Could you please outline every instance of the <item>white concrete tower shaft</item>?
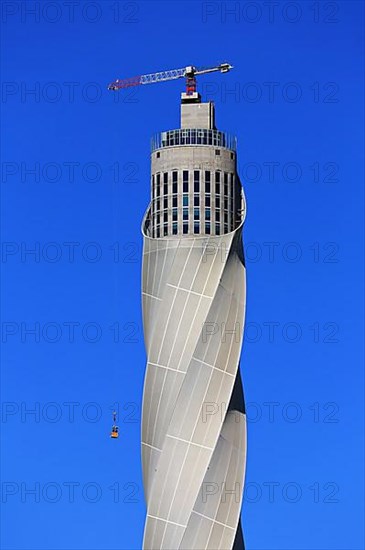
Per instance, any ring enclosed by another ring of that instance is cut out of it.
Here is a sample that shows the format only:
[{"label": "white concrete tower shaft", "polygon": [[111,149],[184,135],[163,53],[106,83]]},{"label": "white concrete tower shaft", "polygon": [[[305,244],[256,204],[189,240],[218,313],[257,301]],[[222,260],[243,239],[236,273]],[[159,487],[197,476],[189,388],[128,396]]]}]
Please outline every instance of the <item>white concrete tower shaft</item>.
[{"label": "white concrete tower shaft", "polygon": [[236,140],[215,128],[214,103],[201,103],[199,94],[182,95],[181,128],[159,134],[152,140],[151,183],[151,201],[142,224],[144,242],[142,294],[144,332],[147,360],[143,400],[142,429],[142,462],[147,511],[143,545],[144,550],[238,550],[243,548],[240,518],[246,458],[246,419],[239,363],[242,343],[246,296],[245,268],[242,246],[242,230],[246,210],[243,192],[237,172]]}]

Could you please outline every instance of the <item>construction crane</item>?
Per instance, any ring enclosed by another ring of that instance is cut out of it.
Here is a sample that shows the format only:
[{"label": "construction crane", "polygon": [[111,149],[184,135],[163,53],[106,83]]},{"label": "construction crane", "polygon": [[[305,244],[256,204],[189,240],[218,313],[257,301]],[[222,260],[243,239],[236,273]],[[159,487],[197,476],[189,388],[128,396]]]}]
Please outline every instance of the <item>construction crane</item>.
[{"label": "construction crane", "polygon": [[118,79],[108,85],[108,89],[115,91],[122,89],[141,85],[150,84],[182,78],[186,78],[186,94],[191,95],[196,92],[196,76],[216,72],[226,73],[234,67],[228,63],[221,63],[220,65],[212,67],[203,67],[197,68],[193,66],[189,66],[179,69],[175,69],[154,73],[143,75],[125,79]]}]

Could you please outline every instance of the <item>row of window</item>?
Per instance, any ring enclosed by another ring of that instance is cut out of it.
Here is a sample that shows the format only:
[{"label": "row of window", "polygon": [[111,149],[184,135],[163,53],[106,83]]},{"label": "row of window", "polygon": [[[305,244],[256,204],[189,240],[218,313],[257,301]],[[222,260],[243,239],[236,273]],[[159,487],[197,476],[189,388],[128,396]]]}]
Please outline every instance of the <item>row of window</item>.
[{"label": "row of window", "polygon": [[[161,220],[166,223],[168,222],[168,211],[166,210],[162,212],[158,212],[155,216],[155,221],[156,225],[159,225]],[[201,216],[200,208],[194,208],[193,213],[193,220],[200,220]],[[188,221],[189,219],[189,208],[182,208],[182,219]],[[208,208],[207,207],[203,213],[206,220],[211,220],[211,209]],[[173,222],[178,220],[178,210],[173,208],[172,213],[172,218]],[[215,210],[215,221],[220,223],[221,219],[221,214],[220,210]],[[225,224],[228,224],[228,211],[225,211],[222,218]],[[232,211],[230,219],[233,219],[233,213]]]},{"label": "row of window", "polygon": [[[201,189],[201,183],[203,184],[202,189],[205,193],[209,193],[213,192],[212,188],[211,173],[210,171],[204,171],[204,180],[201,182],[200,171],[198,170],[193,171],[193,177],[191,182],[189,176],[189,171],[185,170],[182,173],[182,192],[187,193],[191,192],[190,184],[192,184],[194,193],[199,193]],[[163,173],[158,173],[152,176],[152,184],[153,194],[154,198],[169,194],[169,175],[168,171]],[[221,194],[221,182],[223,185],[223,191],[225,195],[228,195],[229,185],[232,196],[234,189],[234,174],[215,172],[214,185],[215,194]],[[172,194],[178,194],[178,171],[172,171]],[[223,173],[223,179],[221,176]]]},{"label": "row of window", "polygon": [[[179,199],[178,195],[173,195],[170,202],[170,197],[165,197],[162,199],[154,199],[152,202],[152,208],[153,212],[160,211],[162,208],[165,209],[169,208],[169,203],[173,205],[171,207],[176,208],[181,205],[181,200],[179,205]],[[233,199],[229,199],[226,195],[222,201],[220,196],[215,196],[214,201],[212,199],[210,195],[206,195],[202,201],[206,207],[210,207],[211,205],[215,205],[215,208],[221,208],[222,205],[224,209],[229,209],[229,202],[233,203]],[[191,198],[189,195],[185,194],[182,197],[182,207],[189,207],[189,202]],[[199,195],[194,195],[192,199],[193,206],[200,206],[201,202]]]},{"label": "row of window", "polygon": [[[215,230],[215,235],[220,235],[221,228],[221,224],[217,222],[214,226],[209,222],[205,222],[204,225],[199,222],[194,222],[193,227],[193,234],[200,234],[202,230],[206,234],[211,234],[211,230]],[[164,224],[162,227],[159,225],[153,229],[153,233],[152,236],[157,238],[169,235],[169,229],[168,224]],[[173,221],[172,226],[172,235],[178,235],[178,223]],[[189,234],[189,223],[183,223],[182,228],[182,234]],[[224,223],[223,230],[224,228],[224,233],[228,232],[228,225]]]}]

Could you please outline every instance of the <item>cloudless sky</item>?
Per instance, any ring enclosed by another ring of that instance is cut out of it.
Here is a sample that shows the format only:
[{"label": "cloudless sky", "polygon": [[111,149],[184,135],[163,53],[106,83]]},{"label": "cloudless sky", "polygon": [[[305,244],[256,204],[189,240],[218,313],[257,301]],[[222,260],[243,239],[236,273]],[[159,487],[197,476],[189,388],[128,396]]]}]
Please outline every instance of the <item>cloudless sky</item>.
[{"label": "cloudless sky", "polygon": [[[248,417],[248,462],[242,518],[248,550],[363,550],[363,279],[363,2],[354,2],[110,2],[75,2],[74,9],[66,2],[2,2],[2,269],[2,499],[2,549],[7,550],[140,550],[145,513],[140,460],[140,419],[145,360],[140,304],[141,220],[149,200],[150,138],[155,132],[179,127],[179,103],[184,81],[170,82],[115,94],[105,88],[114,79],[189,65],[212,65],[226,60],[234,65],[233,72],[200,77],[199,88],[205,98],[216,102],[218,128],[237,135],[239,170],[248,202],[244,234],[248,283],[246,330],[241,363]],[[109,439],[113,406],[119,408],[120,440]]]}]

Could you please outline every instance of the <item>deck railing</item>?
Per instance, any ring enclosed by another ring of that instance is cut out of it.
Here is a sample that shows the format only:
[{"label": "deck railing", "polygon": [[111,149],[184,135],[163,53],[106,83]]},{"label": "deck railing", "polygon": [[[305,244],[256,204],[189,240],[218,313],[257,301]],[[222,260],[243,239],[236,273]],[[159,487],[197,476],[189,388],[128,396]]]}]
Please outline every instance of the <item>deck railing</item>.
[{"label": "deck railing", "polygon": [[213,129],[177,129],[158,133],[151,138],[151,152],[164,147],[182,146],[189,145],[195,145],[222,147],[234,151],[236,151],[237,146],[236,137],[224,132]]}]

